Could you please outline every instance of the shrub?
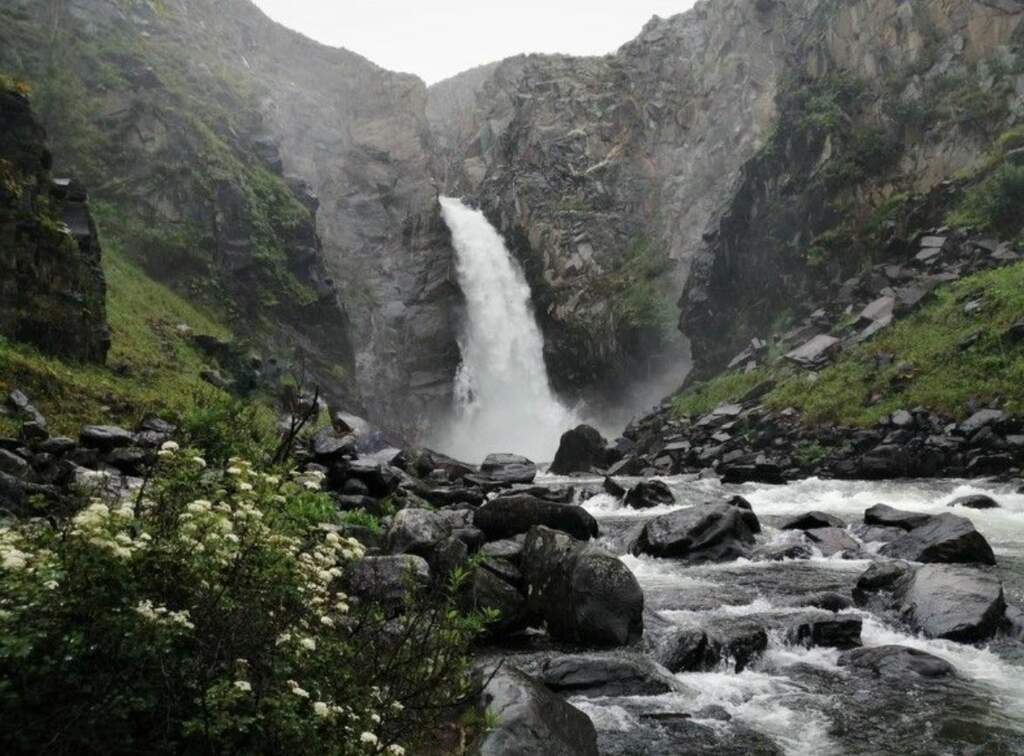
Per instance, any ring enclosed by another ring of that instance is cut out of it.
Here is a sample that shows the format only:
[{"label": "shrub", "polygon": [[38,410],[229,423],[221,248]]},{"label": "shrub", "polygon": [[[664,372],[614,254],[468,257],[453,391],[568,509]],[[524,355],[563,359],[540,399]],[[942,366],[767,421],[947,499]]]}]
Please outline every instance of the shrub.
[{"label": "shrub", "polygon": [[221,465],[235,455],[264,462],[272,452],[276,443],[276,435],[272,415],[266,408],[254,402],[236,398],[213,389],[197,391],[192,403],[181,419],[181,429],[188,444],[203,449],[207,460],[216,465]]},{"label": "shrub", "polygon": [[361,545],[317,526],[331,505],[313,474],[271,475],[235,458],[223,473],[211,473],[197,454],[166,443],[154,474],[130,500],[92,501],[63,527],[32,520],[0,531],[0,742],[7,753],[148,753],[401,754],[431,740],[447,711],[470,694],[468,645],[483,627],[486,616],[455,611],[455,584],[426,593],[410,593],[406,612],[395,617],[377,605],[350,600],[337,585],[347,563],[362,556]]},{"label": "shrub", "polygon": [[962,203],[947,219],[950,224],[956,226],[969,226],[975,228],[1000,232],[1010,235],[1018,233],[1024,226],[1024,215],[1021,210],[1024,205],[1024,167],[1005,162],[986,178],[967,192]]}]

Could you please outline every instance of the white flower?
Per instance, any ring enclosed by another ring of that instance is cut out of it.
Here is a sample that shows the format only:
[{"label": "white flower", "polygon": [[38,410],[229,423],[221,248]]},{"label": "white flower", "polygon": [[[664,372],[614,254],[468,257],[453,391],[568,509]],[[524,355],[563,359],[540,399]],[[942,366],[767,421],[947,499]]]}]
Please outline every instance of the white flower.
[{"label": "white flower", "polygon": [[303,638],[300,642],[301,646],[306,649],[312,651],[316,650],[316,640],[310,637],[306,637],[308,638]]},{"label": "white flower", "polygon": [[27,558],[25,554],[15,549],[4,553],[2,559],[2,568],[9,570],[22,570],[27,564]]},{"label": "white flower", "polygon": [[232,466],[227,468],[226,473],[235,476],[239,476],[243,473],[242,469],[236,466]]},{"label": "white flower", "polygon": [[180,448],[179,444],[173,441],[166,441],[160,447],[161,451],[175,452],[179,450]]},{"label": "white flower", "polygon": [[302,698],[309,698],[309,693],[302,688],[297,686],[292,687],[291,692],[295,695]]},{"label": "white flower", "polygon": [[325,702],[321,701],[316,701],[313,706],[315,714],[321,718],[325,718],[329,716],[331,712],[329,706]]},{"label": "white flower", "polygon": [[193,456],[189,460],[201,468],[206,468],[207,464],[204,458],[197,456]]},{"label": "white flower", "polygon": [[328,616],[325,615],[320,618],[320,623],[328,627],[334,627],[334,621]]},{"label": "white flower", "polygon": [[252,491],[253,489],[252,484],[245,482],[240,482],[238,485],[238,489],[245,492]]},{"label": "white flower", "polygon": [[236,680],[233,684],[235,688],[243,692],[251,692],[252,687],[249,681],[243,680]]},{"label": "white flower", "polygon": [[374,733],[367,731],[360,734],[360,741],[365,744],[372,745],[376,745],[378,742],[378,737]]},{"label": "white flower", "polygon": [[406,753],[404,748],[397,744],[391,744],[387,749],[387,753],[391,756],[402,756]]},{"label": "white flower", "polygon": [[55,590],[59,585],[58,581],[54,580],[49,580],[44,583],[44,587],[50,590]]}]

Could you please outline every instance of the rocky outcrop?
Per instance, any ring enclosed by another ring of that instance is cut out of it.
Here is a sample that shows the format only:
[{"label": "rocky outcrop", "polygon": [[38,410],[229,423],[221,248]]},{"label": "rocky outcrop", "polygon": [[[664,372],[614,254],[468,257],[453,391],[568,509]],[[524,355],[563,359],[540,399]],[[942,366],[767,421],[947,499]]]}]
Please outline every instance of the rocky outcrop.
[{"label": "rocky outcrop", "polygon": [[33,111],[27,94],[0,79],[0,336],[30,343],[46,353],[83,361],[104,363],[111,342],[106,319],[105,280],[101,264],[101,250],[97,230],[89,210],[87,194],[82,186],[73,180],[51,178],[52,157],[46,145],[46,134]]}]

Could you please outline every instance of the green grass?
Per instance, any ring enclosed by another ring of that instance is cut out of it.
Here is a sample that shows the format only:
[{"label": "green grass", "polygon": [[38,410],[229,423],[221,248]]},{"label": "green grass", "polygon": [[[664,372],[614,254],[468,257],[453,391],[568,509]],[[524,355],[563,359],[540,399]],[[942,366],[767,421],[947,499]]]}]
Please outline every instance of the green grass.
[{"label": "green grass", "polygon": [[[178,417],[192,405],[196,393],[214,390],[199,378],[199,372],[206,364],[201,354],[174,330],[178,324],[186,324],[195,332],[228,338],[228,330],[166,287],[150,279],[112,243],[104,249],[104,265],[108,286],[107,307],[113,342],[106,366],[75,364],[48,357],[27,346],[0,339],[0,388],[5,392],[18,388],[25,392],[49,420],[52,432],[74,434],[83,423],[114,422],[130,424],[151,411]],[[10,419],[0,417],[0,433],[9,434],[17,428]]]},{"label": "green grass", "polygon": [[672,402],[672,409],[677,416],[706,413],[721,404],[738,400],[768,377],[768,371],[761,369],[745,373],[724,373],[706,382],[688,389],[674,398]]},{"label": "green grass", "polygon": [[[869,425],[898,409],[921,407],[958,419],[969,415],[968,401],[1005,400],[1006,409],[1014,413],[1024,412],[1024,344],[1009,344],[1003,337],[1008,327],[1024,316],[1024,263],[1009,267],[980,273],[937,291],[933,301],[915,314],[900,321],[868,343],[844,353],[834,365],[822,371],[813,383],[804,372],[784,380],[765,400],[772,406],[797,408],[808,422]],[[980,314],[966,315],[963,311],[964,302],[983,296],[984,308]],[[894,354],[893,366],[876,370],[874,356],[884,353]],[[972,348],[961,351],[957,345],[977,331],[982,337]]]}]

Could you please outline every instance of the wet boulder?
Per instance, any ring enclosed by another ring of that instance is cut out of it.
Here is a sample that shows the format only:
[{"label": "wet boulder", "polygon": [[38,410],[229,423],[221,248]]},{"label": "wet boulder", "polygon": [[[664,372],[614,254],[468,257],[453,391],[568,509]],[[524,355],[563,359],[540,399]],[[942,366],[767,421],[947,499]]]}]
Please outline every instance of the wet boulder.
[{"label": "wet boulder", "polygon": [[901,510],[879,503],[865,510],[864,523],[868,525],[899,528],[906,531],[912,530],[928,521],[932,515]]},{"label": "wet boulder", "polygon": [[848,533],[843,528],[835,527],[825,527],[806,530],[805,534],[809,541],[826,557],[840,555],[844,558],[858,558],[861,554],[860,544]]},{"label": "wet boulder", "polygon": [[501,636],[526,628],[528,619],[526,597],[513,585],[494,572],[483,567],[474,570],[460,596],[460,605],[466,610],[481,610],[490,609],[498,612],[497,620],[487,625],[487,633],[492,636]]},{"label": "wet boulder", "polygon": [[859,605],[864,605],[870,596],[881,591],[890,591],[914,569],[907,562],[897,561],[874,562],[859,578],[852,594]]},{"label": "wet boulder", "polygon": [[488,681],[482,692],[481,707],[491,713],[497,724],[487,732],[477,751],[478,756],[549,756],[554,753],[563,756],[598,756],[597,734],[593,724],[587,715],[547,689],[544,685],[511,667],[506,666],[499,669]]},{"label": "wet boulder", "polygon": [[357,448],[357,442],[354,435],[343,435],[338,433],[331,427],[325,427],[316,433],[309,442],[310,450],[315,461],[322,464],[329,464],[342,457],[349,456],[355,456]]},{"label": "wet boulder", "polygon": [[844,528],[845,524],[843,520],[833,515],[819,511],[811,511],[801,514],[792,516],[787,518],[778,525],[778,528],[782,530],[808,530],[820,528]]},{"label": "wet boulder", "polygon": [[544,660],[536,669],[530,668],[526,670],[550,689],[561,694],[586,697],[659,695],[671,692],[675,688],[674,680],[656,667],[654,663],[642,657],[631,657],[592,654],[560,654]]},{"label": "wet boulder", "polygon": [[876,678],[883,678],[901,681],[913,678],[947,678],[955,675],[955,668],[948,662],[929,653],[912,648],[896,645],[888,645],[866,648],[859,648],[847,651],[839,656],[838,666],[865,672]]},{"label": "wet boulder", "polygon": [[596,646],[622,646],[639,640],[643,632],[643,592],[631,571],[617,558],[600,548],[577,541],[563,534],[545,527],[537,527],[530,531],[525,541],[522,556],[523,575],[526,582],[532,611],[544,620],[549,633],[554,639]]},{"label": "wet boulder", "polygon": [[426,586],[430,581],[430,570],[427,562],[422,557],[407,554],[388,556],[368,556],[354,561],[348,565],[344,580],[347,590],[350,595],[359,599],[379,603],[388,610],[397,610],[403,606],[408,592],[411,588]]},{"label": "wet boulder", "polygon": [[681,559],[694,563],[729,561],[749,555],[760,526],[755,515],[747,509],[729,504],[690,507],[654,518],[645,524],[633,548],[633,553]]},{"label": "wet boulder", "polygon": [[995,556],[988,542],[976,529],[969,519],[949,513],[944,513],[929,518],[925,523],[910,531],[902,537],[883,546],[879,554],[898,559],[930,563],[976,563],[995,565]]},{"label": "wet boulder", "polygon": [[753,621],[745,620],[738,620],[721,627],[715,628],[709,632],[710,645],[719,658],[730,662],[736,672],[741,672],[765,652],[768,645],[768,636],[765,628]]},{"label": "wet boulder", "polygon": [[845,649],[854,648],[861,645],[862,620],[858,617],[836,617],[838,618],[814,620],[799,623],[790,628],[787,634],[787,639],[789,643],[806,647],[814,647],[818,646]]},{"label": "wet boulder", "polygon": [[80,435],[80,442],[83,446],[108,451],[121,447],[131,446],[135,442],[134,434],[127,430],[116,426],[94,425],[86,425],[81,428]]},{"label": "wet boulder", "polygon": [[513,454],[500,453],[498,454],[489,454],[485,459],[480,469],[484,476],[493,481],[510,484],[517,483],[532,483],[536,476],[537,470],[536,464],[527,458],[522,456]]},{"label": "wet boulder", "polygon": [[566,432],[561,437],[559,447],[548,471],[553,474],[564,475],[579,472],[590,472],[595,469],[604,469],[607,465],[608,455],[607,442],[596,429],[588,425],[582,424]]},{"label": "wet boulder", "polygon": [[959,565],[931,564],[919,568],[897,583],[894,591],[895,609],[915,630],[931,638],[940,638],[963,642],[979,642],[991,637],[1002,627],[1006,606],[1002,584],[996,576],[978,569]]},{"label": "wet boulder", "polygon": [[656,612],[650,611],[645,613],[644,649],[658,663],[673,673],[707,670],[715,667],[720,659],[720,649],[710,639],[705,631],[699,627],[683,626],[670,621]]},{"label": "wet boulder", "polygon": [[1000,508],[999,503],[991,497],[983,494],[975,494],[973,495],[962,496],[955,499],[948,504],[949,507],[962,507],[979,510]]},{"label": "wet boulder", "polygon": [[652,508],[661,505],[671,505],[675,504],[675,498],[670,488],[664,482],[656,480],[640,481],[626,492],[624,500],[625,505],[635,509]]},{"label": "wet boulder", "polygon": [[580,540],[586,540],[598,535],[598,522],[583,508],[575,505],[554,503],[529,495],[522,494],[498,497],[487,502],[474,512],[473,525],[483,531],[489,540],[505,539],[528,531],[535,526],[540,525],[563,531]]}]

